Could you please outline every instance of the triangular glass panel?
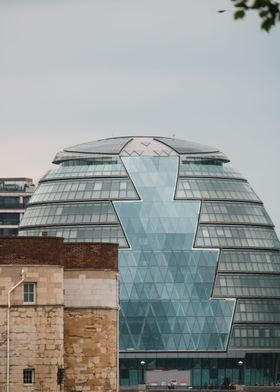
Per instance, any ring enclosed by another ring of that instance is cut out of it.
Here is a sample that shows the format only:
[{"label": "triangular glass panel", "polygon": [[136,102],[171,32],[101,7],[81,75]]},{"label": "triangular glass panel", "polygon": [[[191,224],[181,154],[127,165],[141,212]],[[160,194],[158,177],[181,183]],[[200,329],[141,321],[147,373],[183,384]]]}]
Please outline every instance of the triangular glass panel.
[{"label": "triangular glass panel", "polygon": [[197,311],[197,315],[200,316],[204,316],[205,314],[205,312],[201,303],[199,302],[198,301]]},{"label": "triangular glass panel", "polygon": [[135,283],[142,283],[143,281],[143,277],[142,275],[144,274],[139,273],[139,272],[138,268],[135,273],[134,280]]},{"label": "triangular glass panel", "polygon": [[170,303],[167,314],[169,317],[174,317],[176,314],[174,305],[171,301]]},{"label": "triangular glass panel", "polygon": [[189,334],[191,332],[188,324],[185,319],[184,321],[181,325],[181,327],[182,333],[187,334]]},{"label": "triangular glass panel", "polygon": [[153,276],[152,276],[150,268],[148,268],[147,270],[146,268],[146,273],[144,281],[146,283],[152,283],[153,281]]},{"label": "triangular glass panel", "polygon": [[182,272],[182,269],[180,268],[178,268],[176,278],[176,283],[183,283],[185,280],[185,276],[186,274]]},{"label": "triangular glass panel", "polygon": [[177,289],[176,284],[174,284],[173,289],[171,296],[172,300],[179,300],[180,297],[179,296]]},{"label": "triangular glass panel", "polygon": [[[146,282],[145,277],[146,277],[147,269],[143,267],[139,267],[137,270],[137,271],[136,275],[137,275],[137,280],[139,280],[141,282]],[[135,276],[135,281],[136,279],[136,278]]]},{"label": "triangular glass panel", "polygon": [[193,326],[192,331],[194,333],[200,333],[201,331],[201,327],[198,320],[196,319],[195,318],[195,322]]},{"label": "triangular glass panel", "polygon": [[137,268],[135,267],[130,267],[129,270],[130,268],[130,272],[132,277],[132,281],[136,280],[135,279],[135,277],[137,270]]},{"label": "triangular glass panel", "polygon": [[187,317],[190,317],[195,316],[196,310],[195,312],[196,304],[197,303],[189,302],[188,305],[187,313]]},{"label": "triangular glass panel", "polygon": [[184,298],[185,284],[183,283],[176,283],[175,286],[180,299]]},{"label": "triangular glass panel", "polygon": [[135,303],[138,303],[135,301],[131,301],[131,299],[128,303],[127,311],[126,312],[125,316],[128,317],[135,317],[136,315],[136,308]]},{"label": "triangular glass panel", "polygon": [[140,336],[139,334],[135,334],[131,335],[131,338],[133,342],[134,346],[135,347],[137,348],[139,344]]},{"label": "triangular glass panel", "polygon": [[178,322],[177,318],[175,318],[175,322],[174,326],[173,333],[177,334],[181,334],[182,330],[181,332],[181,327],[179,322]]},{"label": "triangular glass panel", "polygon": [[192,335],[189,335],[189,339],[188,350],[195,350],[196,348],[194,340],[192,339]]},{"label": "triangular glass panel", "polygon": [[189,283],[185,284],[185,285],[183,298],[187,299],[191,298],[192,288],[193,290],[193,285]]},{"label": "triangular glass panel", "polygon": [[120,296],[121,300],[124,300],[129,299],[128,293],[126,288],[125,284],[122,284],[120,287]]},{"label": "triangular glass panel", "polygon": [[168,348],[169,335],[167,334],[161,334],[162,341],[165,349],[169,349]]},{"label": "triangular glass panel", "polygon": [[125,335],[129,333],[128,327],[126,322],[125,321],[121,321],[123,322],[120,322],[120,333],[123,335]]},{"label": "triangular glass panel", "polygon": [[170,267],[169,270],[172,276],[174,282],[176,282],[177,268],[178,267]]},{"label": "triangular glass panel", "polygon": [[184,309],[181,303],[178,303],[178,304],[176,308],[176,315],[180,317],[186,316],[185,315]]},{"label": "triangular glass panel", "polygon": [[153,282],[159,283],[157,282],[162,282],[162,275],[160,269],[161,268],[155,267],[151,267],[151,273],[153,278]]},{"label": "triangular glass panel", "polygon": [[143,289],[143,284],[141,283],[135,283],[134,286],[135,289],[137,294],[137,298],[141,298],[142,293]]},{"label": "triangular glass panel", "polygon": [[174,279],[169,269],[168,271],[167,269],[166,274],[164,278],[164,282],[167,283],[173,283],[174,281]]},{"label": "triangular glass panel", "polygon": [[157,290],[154,284],[151,284],[149,298],[155,300],[159,299],[160,298]]},{"label": "triangular glass panel", "polygon": [[167,288],[166,285],[163,285],[161,296],[162,299],[165,300],[170,299],[170,296],[168,290],[167,292]]},{"label": "triangular glass panel", "polygon": [[170,335],[169,336],[167,347],[168,350],[176,349],[176,348],[173,337],[174,336]]},{"label": "triangular glass panel", "polygon": [[144,283],[146,284],[142,285],[144,286],[143,289],[143,290],[145,294],[146,298],[150,298],[151,284]]},{"label": "triangular glass panel", "polygon": [[192,334],[191,336],[193,343],[194,346],[196,350],[198,347],[199,342],[200,334]]},{"label": "triangular glass panel", "polygon": [[155,286],[159,297],[162,298],[162,293],[164,285],[165,284],[160,283],[156,283],[156,284]]},{"label": "triangular glass panel", "polygon": [[158,321],[159,328],[162,334],[168,334],[172,332],[171,329],[171,328],[167,319],[164,321]]},{"label": "triangular glass panel", "polygon": [[165,286],[168,293],[169,298],[172,298],[172,294],[174,285],[174,283],[167,283]]},{"label": "triangular glass panel", "polygon": [[134,300],[139,298],[136,288],[136,287],[137,286],[133,285],[130,296],[130,299],[134,299]]},{"label": "triangular glass panel", "polygon": [[187,322],[190,331],[193,332],[194,328],[195,321],[195,317],[187,317],[186,320],[186,324]]},{"label": "triangular glass panel", "polygon": [[179,349],[180,341],[181,334],[180,336],[180,334],[176,334],[176,332],[173,336],[174,342],[175,344],[175,348],[178,349]]}]

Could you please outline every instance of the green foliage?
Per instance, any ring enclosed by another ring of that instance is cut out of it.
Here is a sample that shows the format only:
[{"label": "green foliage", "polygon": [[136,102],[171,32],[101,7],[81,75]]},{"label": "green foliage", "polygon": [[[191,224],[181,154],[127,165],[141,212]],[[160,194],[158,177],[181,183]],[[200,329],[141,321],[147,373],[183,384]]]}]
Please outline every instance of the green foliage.
[{"label": "green foliage", "polygon": [[266,31],[269,32],[272,27],[277,23],[280,22],[280,4],[279,0],[275,1],[267,0],[232,0],[236,9],[234,15],[234,19],[240,19],[244,18],[247,12],[253,10],[257,11],[261,19],[261,28]]},{"label": "green foliage", "polygon": [[244,18],[245,14],[245,11],[243,10],[237,10],[234,14],[234,19],[240,19]]}]

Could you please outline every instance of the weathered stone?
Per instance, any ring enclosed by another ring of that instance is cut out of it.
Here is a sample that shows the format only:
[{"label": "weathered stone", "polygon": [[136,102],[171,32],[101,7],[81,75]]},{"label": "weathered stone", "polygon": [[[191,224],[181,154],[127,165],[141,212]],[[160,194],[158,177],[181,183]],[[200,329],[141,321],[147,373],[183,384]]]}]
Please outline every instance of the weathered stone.
[{"label": "weathered stone", "polygon": [[[0,391],[6,391],[7,335],[7,293],[21,278],[20,274],[23,266],[25,271],[25,282],[36,283],[36,304],[23,304],[23,283],[11,293],[10,326],[10,392],[42,392],[69,391],[113,392],[118,390],[117,370],[118,364],[117,336],[118,298],[117,246],[112,244],[71,244],[63,245],[62,239],[39,238],[31,237],[27,238],[0,238]],[[33,384],[23,384],[23,372],[25,368],[35,369],[35,379]],[[58,367],[65,367],[65,386],[57,386],[57,371]]]}]

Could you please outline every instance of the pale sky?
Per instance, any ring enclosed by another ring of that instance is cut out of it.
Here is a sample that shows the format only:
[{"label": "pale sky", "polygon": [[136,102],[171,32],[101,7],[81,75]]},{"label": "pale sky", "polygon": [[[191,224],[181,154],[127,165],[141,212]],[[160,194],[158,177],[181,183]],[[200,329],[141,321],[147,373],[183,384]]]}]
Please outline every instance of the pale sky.
[{"label": "pale sky", "polygon": [[[1,136],[0,177],[23,176],[38,180],[50,166],[55,153],[67,146],[106,137],[126,135],[151,135],[174,136],[219,148],[231,158],[231,164],[243,173],[262,200],[280,234],[279,179],[280,157],[280,27],[276,27],[268,34],[261,31],[259,19],[252,15],[241,21],[233,21],[231,0],[0,0],[0,130]],[[227,9],[225,13],[217,13],[218,9]]]}]

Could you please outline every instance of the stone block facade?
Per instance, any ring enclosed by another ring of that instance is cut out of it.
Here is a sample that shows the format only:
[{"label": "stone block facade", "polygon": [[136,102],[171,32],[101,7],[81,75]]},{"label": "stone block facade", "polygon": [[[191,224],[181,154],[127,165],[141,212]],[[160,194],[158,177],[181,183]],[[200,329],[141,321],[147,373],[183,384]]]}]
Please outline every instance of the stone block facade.
[{"label": "stone block facade", "polygon": [[[101,308],[94,311],[87,309],[71,309],[69,308],[65,310],[64,321],[65,351],[64,361],[65,371],[65,389],[72,392],[78,385],[82,391],[117,391],[117,378],[115,373],[111,369],[117,369],[117,352],[116,339],[117,321],[116,312],[109,309],[105,310]],[[67,371],[75,367],[75,372]]]},{"label": "stone block facade", "polygon": [[[62,238],[10,237],[12,238],[0,238],[0,392],[10,392],[103,391],[118,391],[118,267],[117,260],[118,246],[113,244],[64,244]],[[58,369],[64,369],[64,383],[60,386],[57,381]],[[23,280],[10,294],[10,307],[8,307],[8,292],[21,281],[23,276]],[[30,302],[28,284],[32,285],[34,296]],[[9,331],[9,352],[7,352],[7,343],[8,329]],[[9,328],[7,324],[9,312]],[[10,379],[7,383],[7,373]],[[28,377],[32,377],[31,383]]]}]

